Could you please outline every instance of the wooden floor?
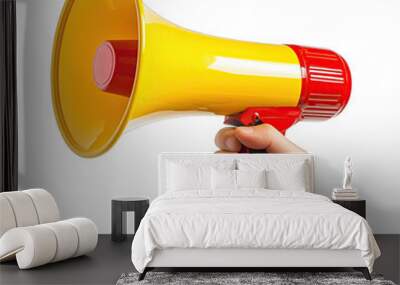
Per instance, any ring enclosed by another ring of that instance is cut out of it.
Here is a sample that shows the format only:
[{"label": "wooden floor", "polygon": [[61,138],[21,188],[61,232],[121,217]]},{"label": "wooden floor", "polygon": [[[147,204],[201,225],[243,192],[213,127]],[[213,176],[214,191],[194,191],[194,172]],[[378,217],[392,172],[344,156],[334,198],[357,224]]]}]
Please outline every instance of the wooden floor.
[{"label": "wooden floor", "polygon": [[[100,235],[98,245],[96,250],[88,256],[81,257],[52,264],[29,270],[19,270],[15,262],[11,262],[0,264],[0,285],[17,284],[115,284],[121,274],[125,272],[135,271],[130,259],[130,254],[131,238],[123,242],[119,243],[112,242],[109,235]],[[400,274],[400,235],[375,235],[382,252],[382,256],[375,262],[375,272],[384,274],[385,278],[393,281],[399,284]]]}]

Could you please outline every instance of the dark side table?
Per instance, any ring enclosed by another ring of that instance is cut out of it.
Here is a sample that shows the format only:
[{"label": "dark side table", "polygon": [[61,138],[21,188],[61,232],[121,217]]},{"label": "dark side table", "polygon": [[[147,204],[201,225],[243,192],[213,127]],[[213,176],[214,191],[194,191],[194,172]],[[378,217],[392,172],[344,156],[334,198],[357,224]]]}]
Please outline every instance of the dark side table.
[{"label": "dark side table", "polygon": [[126,212],[130,212],[133,211],[135,216],[135,234],[140,223],[146,212],[149,206],[149,199],[141,197],[127,197],[125,198],[116,198],[112,199],[112,236],[111,234],[112,241],[122,241],[126,239],[126,229],[127,223],[126,216]]},{"label": "dark side table", "polygon": [[345,208],[354,212],[361,216],[361,217],[366,218],[366,200],[331,200],[335,203],[340,205]]}]

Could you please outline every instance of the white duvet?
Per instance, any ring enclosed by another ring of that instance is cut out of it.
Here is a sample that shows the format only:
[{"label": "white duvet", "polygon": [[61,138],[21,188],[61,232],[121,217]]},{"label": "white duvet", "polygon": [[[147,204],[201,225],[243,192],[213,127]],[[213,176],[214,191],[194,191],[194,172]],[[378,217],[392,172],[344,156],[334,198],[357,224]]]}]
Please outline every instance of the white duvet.
[{"label": "white duvet", "polygon": [[139,227],[132,244],[132,261],[137,270],[141,273],[152,258],[155,249],[175,248],[244,248],[337,249],[359,249],[367,267],[372,271],[374,260],[380,255],[380,251],[373,236],[370,228],[366,220],[334,203],[324,196],[304,192],[248,189],[237,191],[183,191],[167,193],[154,200]]}]

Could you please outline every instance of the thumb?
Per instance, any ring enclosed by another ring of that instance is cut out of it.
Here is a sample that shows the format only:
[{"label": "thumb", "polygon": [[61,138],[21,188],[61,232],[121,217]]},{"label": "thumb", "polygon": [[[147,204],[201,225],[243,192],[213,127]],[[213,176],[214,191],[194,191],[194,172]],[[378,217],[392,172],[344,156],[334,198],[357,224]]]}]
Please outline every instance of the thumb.
[{"label": "thumb", "polygon": [[235,129],[235,137],[238,139],[240,143],[249,148],[258,150],[265,149],[269,153],[305,153],[305,151],[301,148],[292,142],[283,135],[276,129],[272,125],[266,124],[254,126],[248,127],[239,127]]}]

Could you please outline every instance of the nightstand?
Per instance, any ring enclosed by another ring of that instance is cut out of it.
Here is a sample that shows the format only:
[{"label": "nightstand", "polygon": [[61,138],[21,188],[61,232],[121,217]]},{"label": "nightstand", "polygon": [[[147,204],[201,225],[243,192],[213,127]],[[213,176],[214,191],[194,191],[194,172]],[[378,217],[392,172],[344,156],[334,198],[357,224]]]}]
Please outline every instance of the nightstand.
[{"label": "nightstand", "polygon": [[126,198],[116,198],[112,199],[112,241],[122,241],[126,239],[126,222],[127,224],[126,216],[126,212],[134,211],[135,217],[135,232],[136,232],[142,219],[144,216],[149,206],[149,199],[140,197],[130,197]]},{"label": "nightstand", "polygon": [[340,205],[345,208],[354,212],[361,216],[361,217],[366,218],[366,200],[331,200],[335,203]]}]

